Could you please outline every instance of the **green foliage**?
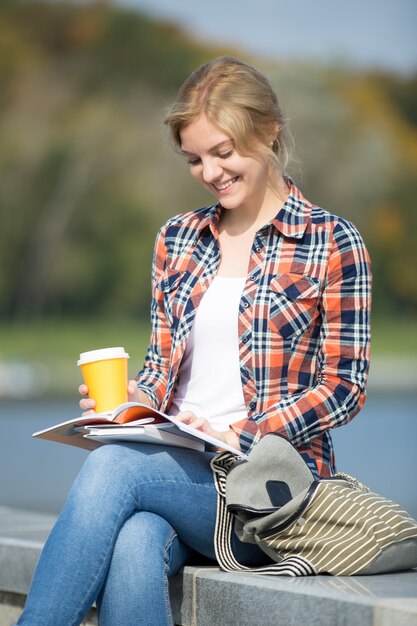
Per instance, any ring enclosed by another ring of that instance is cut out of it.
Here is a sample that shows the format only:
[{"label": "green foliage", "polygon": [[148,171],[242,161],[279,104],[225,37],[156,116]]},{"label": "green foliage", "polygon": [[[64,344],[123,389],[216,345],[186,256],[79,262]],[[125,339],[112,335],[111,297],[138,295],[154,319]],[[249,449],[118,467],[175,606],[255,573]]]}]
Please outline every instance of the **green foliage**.
[{"label": "green foliage", "polygon": [[405,77],[382,74],[378,74],[373,79],[378,88],[383,91],[386,96],[393,105],[407,121],[415,127],[417,126],[417,77]]},{"label": "green foliage", "polygon": [[56,360],[63,359],[74,367],[79,353],[88,350],[92,350],[104,346],[124,346],[133,359],[132,369],[141,367],[149,341],[150,323],[129,318],[114,317],[97,320],[74,318],[67,320],[59,318],[40,319],[28,321],[18,320],[8,324],[0,324],[0,343],[1,347],[0,358],[5,360],[40,361],[45,364],[51,363]]},{"label": "green foliage", "polygon": [[[10,368],[18,364],[30,363],[42,377],[48,393],[54,395],[67,395],[77,401],[77,388],[81,381],[81,374],[76,364],[80,352],[107,346],[124,346],[130,355],[129,366],[129,376],[134,377],[142,367],[149,338],[150,324],[133,318],[121,318],[116,315],[102,319],[51,319],[16,320],[12,323],[0,324],[0,365],[5,364]],[[403,318],[394,320],[391,318],[372,323],[372,363],[392,363],[396,363],[399,355],[414,368],[417,351],[417,320]],[[40,394],[42,389],[36,388]]]},{"label": "green foliage", "polygon": [[0,40],[4,45],[0,75],[4,97],[1,103],[0,138],[0,216],[2,223],[0,254],[0,317],[9,318],[15,316],[92,314],[111,312],[148,314],[151,255],[156,231],[166,217],[182,209],[182,187],[188,173],[175,162],[170,168],[160,129],[164,103],[173,95],[169,92],[196,63],[202,62],[205,52],[168,25],[155,24],[135,12],[111,8],[100,2],[79,6],[68,3],[18,2],[0,7]]},{"label": "green foliage", "polygon": [[[186,75],[201,63],[225,51],[201,46],[173,25],[156,22],[135,11],[99,2],[81,3],[12,0],[0,3],[0,288],[0,320],[46,316],[148,316],[151,255],[156,231],[168,216],[207,204],[213,199],[191,181],[186,167],[169,149],[162,132],[163,111]],[[417,79],[382,75],[351,74],[342,69],[274,63],[265,67],[289,116],[303,169],[292,167],[294,177],[309,199],[356,222],[367,243],[372,257],[375,286],[375,314],[415,313],[417,309],[417,227],[414,206],[416,189],[417,139],[415,110]],[[262,70],[262,62],[253,60]]]},{"label": "green foliage", "polygon": [[72,397],[77,403],[77,389],[82,380],[80,369],[75,365],[81,352],[106,346],[124,346],[130,355],[128,368],[130,377],[134,377],[142,367],[149,339],[149,323],[132,319],[115,317],[104,319],[49,319],[16,320],[5,325],[0,324],[0,365],[12,368],[29,362],[40,380],[35,383],[34,393],[43,393],[43,387],[52,395]]}]

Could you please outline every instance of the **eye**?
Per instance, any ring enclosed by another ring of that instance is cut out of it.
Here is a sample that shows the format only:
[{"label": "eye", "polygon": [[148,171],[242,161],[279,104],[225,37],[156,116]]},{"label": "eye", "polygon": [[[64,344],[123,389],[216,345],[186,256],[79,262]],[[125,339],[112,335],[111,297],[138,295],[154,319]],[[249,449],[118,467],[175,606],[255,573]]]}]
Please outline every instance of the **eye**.
[{"label": "eye", "polygon": [[196,164],[200,163],[200,159],[198,158],[188,158],[187,161],[188,165],[193,166],[198,165]]},{"label": "eye", "polygon": [[222,159],[226,159],[232,156],[233,152],[233,150],[229,150],[228,152],[223,153],[219,153],[218,156]]}]

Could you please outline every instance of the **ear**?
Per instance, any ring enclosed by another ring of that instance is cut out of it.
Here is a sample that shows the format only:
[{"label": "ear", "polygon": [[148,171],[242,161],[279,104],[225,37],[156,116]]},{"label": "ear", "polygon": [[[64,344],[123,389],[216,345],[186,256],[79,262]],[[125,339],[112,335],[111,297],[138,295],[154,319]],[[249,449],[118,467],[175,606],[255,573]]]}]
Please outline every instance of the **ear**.
[{"label": "ear", "polygon": [[278,122],[273,122],[271,125],[269,137],[269,142],[272,144],[277,138],[279,134],[280,128]]}]

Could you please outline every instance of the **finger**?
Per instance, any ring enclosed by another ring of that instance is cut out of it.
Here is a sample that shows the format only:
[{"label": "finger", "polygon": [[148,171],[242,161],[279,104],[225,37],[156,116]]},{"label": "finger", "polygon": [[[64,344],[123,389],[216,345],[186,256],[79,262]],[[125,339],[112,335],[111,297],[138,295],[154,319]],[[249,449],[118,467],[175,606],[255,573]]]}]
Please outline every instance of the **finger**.
[{"label": "finger", "polygon": [[78,389],[79,393],[82,395],[88,395],[88,388],[85,384],[81,384]]},{"label": "finger", "polygon": [[136,380],[132,379],[128,381],[128,397],[129,401],[137,401],[138,399],[138,393],[137,384]]},{"label": "finger", "polygon": [[203,430],[207,425],[206,422],[207,421],[202,418],[198,418],[189,422],[189,425],[194,428],[199,430]]},{"label": "finger", "polygon": [[179,420],[193,428],[204,431],[202,430],[210,429],[209,423],[205,419],[201,417],[197,417],[193,412],[188,411],[180,414],[176,416],[177,420],[179,416]]},{"label": "finger", "polygon": [[193,421],[199,418],[192,412],[190,411],[179,412],[175,417],[175,419],[177,419],[182,422],[189,424]]},{"label": "finger", "polygon": [[96,403],[94,399],[89,398],[87,399],[82,399],[79,403],[80,408],[83,410],[94,410]]},{"label": "finger", "polygon": [[87,410],[89,411],[84,411],[82,414],[82,416],[95,415],[95,411],[91,410]]}]

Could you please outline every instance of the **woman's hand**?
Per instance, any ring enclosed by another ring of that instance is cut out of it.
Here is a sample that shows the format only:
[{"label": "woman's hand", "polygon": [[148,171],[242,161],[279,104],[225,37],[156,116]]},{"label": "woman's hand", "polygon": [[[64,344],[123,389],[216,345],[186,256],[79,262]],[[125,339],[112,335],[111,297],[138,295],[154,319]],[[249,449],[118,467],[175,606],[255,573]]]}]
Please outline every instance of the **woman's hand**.
[{"label": "woman's hand", "polygon": [[237,435],[231,427],[226,431],[223,432],[213,429],[205,418],[197,417],[192,411],[186,411],[180,413],[175,416],[176,419],[221,441],[239,450],[240,450],[239,440]]},{"label": "woman's hand", "polygon": [[[128,381],[128,402],[140,402],[147,405],[147,406],[151,406],[151,403],[147,395],[142,391],[137,388],[136,380],[133,379]],[[85,397],[80,402],[80,407],[83,411],[82,415],[94,414],[96,403],[94,399]],[[88,396],[88,387],[84,384],[79,385],[79,393],[84,396]]]}]

